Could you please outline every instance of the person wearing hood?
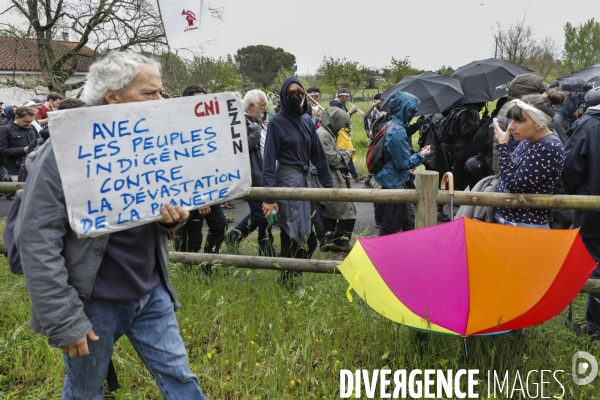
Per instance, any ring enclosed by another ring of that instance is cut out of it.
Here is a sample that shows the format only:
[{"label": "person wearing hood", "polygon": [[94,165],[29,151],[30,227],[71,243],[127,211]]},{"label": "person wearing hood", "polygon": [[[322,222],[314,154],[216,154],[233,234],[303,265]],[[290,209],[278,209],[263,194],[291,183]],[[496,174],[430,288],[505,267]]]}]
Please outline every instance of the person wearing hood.
[{"label": "person wearing hood", "polygon": [[[375,181],[385,189],[405,189],[412,178],[410,170],[422,164],[426,155],[430,155],[430,146],[426,146],[419,152],[411,155],[411,150],[408,143],[406,127],[416,113],[420,101],[413,95],[403,92],[397,92],[389,101],[389,120],[386,125],[388,129],[384,141],[384,166],[375,176]],[[375,207],[377,218],[381,223],[379,236],[382,236],[415,228],[410,222],[409,208],[407,204],[401,203],[390,203],[386,204],[378,203]]]},{"label": "person wearing hood", "polygon": [[[349,116],[340,109],[335,107],[328,107],[321,115],[321,126],[317,132],[327,158],[331,175],[333,180],[333,187],[343,189],[347,188],[345,180],[341,171],[346,170],[354,152],[349,149],[339,149],[337,145],[337,140],[339,132],[343,129],[350,129],[351,124]],[[328,244],[331,250],[349,253],[351,249],[349,242],[351,238],[356,220],[356,209],[352,202],[326,202],[323,220],[324,229],[329,235],[333,235]]]},{"label": "person wearing hood", "polygon": [[[565,163],[562,173],[562,181],[567,193],[574,195],[600,195],[600,88],[598,88],[594,105],[586,110],[584,115],[575,122],[572,127],[573,132],[565,149]],[[587,249],[596,261],[600,261],[600,211],[575,210],[573,217],[573,227],[580,228],[580,234]],[[588,298],[586,315],[587,329],[579,329],[600,338],[600,296],[589,294]],[[594,272],[590,278],[600,279],[600,266]],[[589,96],[590,102],[593,96]]]},{"label": "person wearing hood", "polygon": [[[358,108],[354,105],[348,110],[347,105],[350,95],[350,91],[344,88],[338,89],[337,97],[330,102],[330,107],[336,107],[344,111],[350,117],[358,111]],[[354,164],[354,159],[356,158],[355,155],[348,165],[349,172],[356,183],[362,181],[366,178],[359,174]],[[352,139],[350,134],[346,135],[342,134],[339,138],[338,147],[347,146],[345,147],[353,150]]]},{"label": "person wearing hood", "polygon": [[[263,159],[263,187],[288,187],[315,188],[310,172],[311,163],[316,167],[318,178],[323,187],[332,189],[333,183],[326,157],[311,118],[307,113],[308,104],[303,86],[296,77],[288,77],[283,83],[280,91],[281,111],[274,116],[268,124]],[[318,244],[311,223],[311,206],[309,201],[282,201],[264,200],[262,207],[265,217],[269,217],[274,208],[277,213],[278,225],[281,229],[281,256],[289,258],[309,258]],[[282,273],[282,283],[286,283],[293,275]],[[308,243],[308,250],[304,247]]]}]

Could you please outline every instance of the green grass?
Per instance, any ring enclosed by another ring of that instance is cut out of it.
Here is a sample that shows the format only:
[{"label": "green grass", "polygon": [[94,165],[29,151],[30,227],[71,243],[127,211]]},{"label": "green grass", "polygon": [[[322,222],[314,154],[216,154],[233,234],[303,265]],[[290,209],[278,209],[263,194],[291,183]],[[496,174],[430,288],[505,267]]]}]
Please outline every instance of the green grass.
[{"label": "green grass", "polygon": [[[462,339],[434,334],[418,337],[416,333],[373,312],[357,295],[351,304],[344,295],[348,285],[342,276],[305,274],[296,290],[286,290],[276,284],[278,272],[217,268],[212,282],[192,268],[178,264],[171,266],[172,276],[183,308],[177,313],[182,335],[188,350],[191,368],[199,376],[204,393],[211,399],[333,399],[339,397],[339,369],[445,369],[476,368],[480,370],[480,396],[486,391],[486,370],[525,372],[534,369],[565,370],[565,374],[559,374],[568,399],[590,399],[600,397],[597,384],[580,387],[573,385],[570,375],[572,355],[580,349],[598,355],[598,344],[576,336],[562,326],[563,318],[558,317],[542,325],[525,330],[523,337],[515,334],[469,339],[470,360],[465,362]],[[61,352],[48,346],[44,338],[28,329],[29,302],[22,277],[9,274],[5,258],[0,258],[0,398],[31,399],[53,399],[59,397],[64,374]],[[117,393],[116,399],[159,399],[158,390],[127,340],[122,338],[117,344],[114,358],[122,387]],[[584,297],[580,296],[576,303],[577,318],[583,319]],[[239,251],[247,254],[257,254],[252,240]],[[550,384],[548,393],[561,394],[560,386]]]}]

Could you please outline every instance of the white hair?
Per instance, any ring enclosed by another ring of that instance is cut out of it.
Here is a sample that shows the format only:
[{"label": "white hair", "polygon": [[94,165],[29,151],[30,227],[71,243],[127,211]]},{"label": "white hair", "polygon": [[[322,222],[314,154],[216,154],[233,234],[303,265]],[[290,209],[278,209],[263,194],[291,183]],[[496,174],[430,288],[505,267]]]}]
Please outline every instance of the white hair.
[{"label": "white hair", "polygon": [[153,66],[160,72],[160,64],[156,61],[140,54],[130,51],[111,51],[101,59],[95,62],[90,66],[86,81],[83,90],[81,99],[90,105],[101,105],[106,104],[105,96],[108,90],[118,92],[124,89],[128,86],[138,73],[140,64],[148,64]]},{"label": "white hair", "polygon": [[266,95],[262,90],[254,89],[256,90],[251,90],[246,93],[243,99],[243,105],[245,112],[250,106],[251,105],[258,105],[260,100],[261,96],[266,100]]}]

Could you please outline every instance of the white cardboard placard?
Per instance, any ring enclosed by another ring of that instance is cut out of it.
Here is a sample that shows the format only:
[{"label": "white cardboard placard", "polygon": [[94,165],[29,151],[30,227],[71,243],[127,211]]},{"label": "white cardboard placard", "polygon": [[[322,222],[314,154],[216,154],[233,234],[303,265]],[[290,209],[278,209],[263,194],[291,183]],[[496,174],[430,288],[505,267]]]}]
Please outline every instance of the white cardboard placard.
[{"label": "white cardboard placard", "polygon": [[251,180],[246,127],[242,104],[238,93],[221,93],[173,99],[81,108],[50,113],[49,125],[52,141],[65,195],[68,214],[72,229],[79,235],[91,237],[126,229],[161,219],[160,207],[167,202],[190,210],[242,196],[249,191]]}]

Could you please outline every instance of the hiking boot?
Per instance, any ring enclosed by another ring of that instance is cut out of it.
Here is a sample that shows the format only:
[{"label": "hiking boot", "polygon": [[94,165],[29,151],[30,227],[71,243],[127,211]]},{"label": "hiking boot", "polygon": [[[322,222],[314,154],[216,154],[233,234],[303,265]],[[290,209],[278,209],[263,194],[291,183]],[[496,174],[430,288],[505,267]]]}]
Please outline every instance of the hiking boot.
[{"label": "hiking boot", "polygon": [[356,182],[360,182],[364,180],[365,178],[365,177],[359,174],[354,178],[355,183]]},{"label": "hiking boot", "polygon": [[222,208],[231,209],[235,208],[235,205],[232,204],[228,201],[226,201],[220,204],[220,205]]}]

